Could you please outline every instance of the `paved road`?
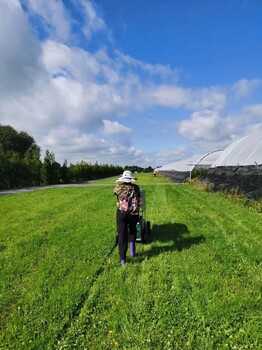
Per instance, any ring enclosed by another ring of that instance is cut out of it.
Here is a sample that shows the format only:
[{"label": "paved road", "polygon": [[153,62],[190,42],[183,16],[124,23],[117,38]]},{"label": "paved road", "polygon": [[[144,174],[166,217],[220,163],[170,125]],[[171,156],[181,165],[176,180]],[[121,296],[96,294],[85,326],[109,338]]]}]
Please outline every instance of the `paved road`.
[{"label": "paved road", "polygon": [[4,190],[0,190],[0,196],[8,195],[11,194],[15,194],[32,191],[44,189],[53,188],[75,187],[92,186],[112,186],[112,184],[100,184],[94,183],[97,181],[89,181],[91,182],[87,182],[76,184],[67,184],[43,186],[35,186],[22,188],[16,189]]}]

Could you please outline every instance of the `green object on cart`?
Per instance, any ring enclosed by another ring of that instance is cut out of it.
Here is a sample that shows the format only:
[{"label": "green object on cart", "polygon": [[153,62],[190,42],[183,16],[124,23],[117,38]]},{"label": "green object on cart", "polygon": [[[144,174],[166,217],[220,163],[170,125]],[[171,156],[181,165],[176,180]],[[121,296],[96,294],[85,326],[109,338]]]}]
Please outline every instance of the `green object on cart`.
[{"label": "green object on cart", "polygon": [[140,192],[141,196],[141,200],[143,204],[143,205],[140,210],[143,214],[146,210],[146,205],[145,194],[145,190],[141,189]]},{"label": "green object on cart", "polygon": [[136,240],[138,241],[142,241],[142,230],[141,221],[140,218],[136,225]]},{"label": "green object on cart", "polygon": [[140,207],[139,218],[139,219],[136,226],[136,241],[141,242],[144,240],[145,228],[145,218],[146,208],[145,191],[142,189],[140,189],[140,193],[141,197],[140,199],[143,205]]}]

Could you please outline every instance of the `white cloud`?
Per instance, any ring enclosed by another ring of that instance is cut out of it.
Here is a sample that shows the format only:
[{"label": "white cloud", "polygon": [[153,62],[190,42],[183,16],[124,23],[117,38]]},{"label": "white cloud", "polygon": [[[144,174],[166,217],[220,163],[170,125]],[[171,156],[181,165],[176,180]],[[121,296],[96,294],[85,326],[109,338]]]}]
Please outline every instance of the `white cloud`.
[{"label": "white cloud", "polygon": [[142,152],[133,147],[128,146],[100,138],[96,135],[82,132],[78,129],[70,126],[63,126],[55,129],[51,129],[40,141],[44,145],[44,149],[55,150],[56,160],[61,163],[67,158],[68,163],[75,163],[78,161],[95,162],[98,158],[100,163],[114,163],[125,165],[126,163],[130,164],[134,164],[139,160],[144,160]]},{"label": "white cloud", "polygon": [[159,77],[165,78],[165,79],[174,81],[178,81],[178,71],[173,69],[171,69],[170,65],[154,64],[150,64],[146,62],[141,61],[121,52],[118,50],[116,50],[117,57],[119,57],[120,61],[121,62],[127,65],[128,67],[137,69],[138,68],[148,73],[153,76],[155,75]]},{"label": "white cloud", "polygon": [[226,96],[224,91],[220,88],[215,87],[198,89],[188,89],[177,86],[171,85],[158,85],[160,86],[155,86],[145,91],[145,101],[148,101],[148,103],[157,105],[162,106],[175,108],[184,107],[190,110],[209,109],[219,110],[223,109],[226,103]]},{"label": "white cloud", "polygon": [[177,148],[170,148],[162,149],[158,151],[153,153],[149,153],[148,158],[148,164],[152,164],[154,166],[158,166],[166,164],[183,159],[187,157],[186,154],[186,149],[183,147],[179,147]]},{"label": "white cloud", "polygon": [[[78,48],[72,48],[62,44],[56,43],[48,40],[43,46],[43,62],[50,77],[55,77],[57,81],[56,85],[59,85],[60,89],[68,92],[73,95],[75,90],[70,85],[81,87],[81,92],[78,87],[76,93],[83,97],[84,104],[88,113],[102,116],[108,113],[122,114],[134,108],[131,103],[137,90],[134,91],[134,79],[124,76],[118,71],[113,60],[109,58],[106,52],[101,50],[93,54]],[[70,100],[70,96],[66,93],[66,97]],[[75,118],[78,119],[76,114]]]},{"label": "white cloud", "polygon": [[82,0],[81,2],[80,0],[81,6],[83,6],[85,11],[86,21],[83,31],[86,37],[89,38],[96,32],[102,30],[104,30],[106,27],[104,20],[100,17],[98,15],[95,8],[94,9],[94,4],[90,3],[92,2],[88,0]]},{"label": "white cloud", "polygon": [[82,16],[82,21],[77,22],[72,18],[70,13],[66,8],[62,0],[21,0],[21,3],[27,8],[30,15],[33,16],[38,16],[41,20],[41,24],[51,40],[66,42],[74,38],[73,28],[76,24],[83,33],[87,39],[91,39],[95,33],[106,29],[105,21],[97,13],[97,8],[95,8],[95,3],[89,0],[74,0],[74,5]]},{"label": "white cloud", "polygon": [[101,150],[105,148],[105,141],[102,139],[98,139],[95,135],[82,133],[77,129],[75,128],[62,126],[56,129],[51,129],[49,133],[42,139],[46,147],[51,149],[54,147],[59,150],[65,152],[63,151],[68,151],[69,154],[74,151],[82,153],[87,152],[87,153],[92,152],[96,150]]},{"label": "white cloud", "polygon": [[24,14],[17,1],[13,0],[11,2],[7,1],[1,1],[0,4],[0,84],[0,96],[4,96],[8,97],[12,94],[33,90],[35,81],[41,74],[42,68],[38,59],[41,57],[41,46],[34,37]]},{"label": "white cloud", "polygon": [[47,32],[53,39],[65,41],[68,40],[71,34],[70,22],[62,1],[58,0],[53,1],[51,0],[22,0],[22,3],[28,8],[31,15],[38,15],[42,19],[42,23],[44,27]]},{"label": "white cloud", "polygon": [[190,92],[182,88],[174,86],[168,85],[162,85],[160,86],[155,86],[147,90],[145,90],[145,96],[144,100],[149,102],[148,103],[149,105],[153,104],[168,107],[180,107],[186,104],[189,99]]},{"label": "white cloud", "polygon": [[179,133],[184,137],[192,141],[192,143],[197,150],[200,147],[204,153],[216,149],[222,149],[228,145],[234,140],[257,131],[262,131],[262,104],[245,106],[241,109],[227,114],[221,114],[217,111],[211,110],[207,110],[195,112],[192,113],[189,119],[182,120],[178,125]]},{"label": "white cloud", "polygon": [[237,115],[231,117],[232,121],[233,124],[234,122],[234,127],[236,131],[236,135],[241,136],[245,136],[254,133],[258,131],[262,131],[262,104],[253,104],[255,105],[250,105],[244,106],[242,110],[239,111]]},{"label": "white cloud", "polygon": [[120,134],[121,135],[127,135],[131,134],[132,130],[116,121],[103,120],[103,128],[102,132],[106,135]]},{"label": "white cloud", "polygon": [[77,79],[81,82],[94,81],[99,74],[101,68],[98,61],[95,56],[85,51],[80,48],[71,48],[67,45],[48,40],[43,45],[43,54],[42,59],[45,66],[50,76],[59,75],[63,75],[69,78]]},{"label": "white cloud", "polygon": [[180,121],[178,128],[181,135],[194,141],[202,140],[209,141],[220,140],[225,134],[224,121],[217,112],[206,110],[192,113],[191,118],[187,120]]},{"label": "white cloud", "polygon": [[248,131],[244,134],[247,135],[259,132],[262,133],[262,122],[254,124],[248,126],[247,130]]},{"label": "white cloud", "polygon": [[210,87],[208,88],[199,88],[195,90],[190,89],[190,93],[189,98],[187,102],[186,107],[192,110],[212,109],[218,111],[218,110],[222,110],[225,106],[227,102],[227,98],[226,93],[224,89],[219,87]]},{"label": "white cloud", "polygon": [[262,84],[262,80],[260,79],[246,80],[248,79],[242,79],[233,84],[233,89],[232,87],[236,99],[240,99],[249,95]]},{"label": "white cloud", "polygon": [[253,104],[255,105],[251,105],[245,106],[244,111],[245,114],[261,117],[262,117],[262,104]]}]

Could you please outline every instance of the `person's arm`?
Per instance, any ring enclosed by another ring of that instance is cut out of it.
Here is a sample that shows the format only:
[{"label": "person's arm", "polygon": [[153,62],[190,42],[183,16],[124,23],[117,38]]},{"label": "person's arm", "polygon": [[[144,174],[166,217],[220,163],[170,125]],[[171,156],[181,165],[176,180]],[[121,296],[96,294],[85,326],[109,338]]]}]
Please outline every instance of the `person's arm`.
[{"label": "person's arm", "polygon": [[121,184],[119,184],[115,187],[114,192],[115,197],[116,195],[116,201],[118,205],[119,200],[119,196],[120,196],[122,191],[122,187]]},{"label": "person's arm", "polygon": [[114,191],[114,195],[119,196],[120,190],[120,185],[119,184],[115,187]]}]

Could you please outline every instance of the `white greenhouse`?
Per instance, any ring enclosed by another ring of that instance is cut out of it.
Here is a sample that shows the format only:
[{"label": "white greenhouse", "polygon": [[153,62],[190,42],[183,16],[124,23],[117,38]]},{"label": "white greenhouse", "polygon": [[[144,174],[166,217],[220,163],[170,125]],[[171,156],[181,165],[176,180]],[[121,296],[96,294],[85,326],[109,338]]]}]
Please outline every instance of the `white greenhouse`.
[{"label": "white greenhouse", "polygon": [[157,169],[158,172],[168,177],[175,182],[182,182],[191,178],[193,169],[207,169],[200,173],[202,178],[208,180],[212,186],[213,190],[229,191],[233,188],[237,189],[239,192],[247,194],[249,197],[258,198],[262,196],[262,132],[244,137],[233,142],[223,150],[218,150],[208,153],[203,156],[172,163],[165,165]]},{"label": "white greenhouse", "polygon": [[262,133],[257,133],[242,138],[230,144],[220,155],[214,162],[211,167],[232,166],[241,166],[258,165],[262,164]]}]

